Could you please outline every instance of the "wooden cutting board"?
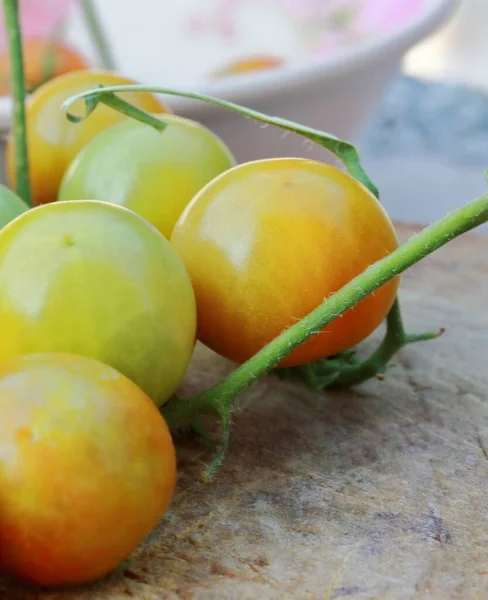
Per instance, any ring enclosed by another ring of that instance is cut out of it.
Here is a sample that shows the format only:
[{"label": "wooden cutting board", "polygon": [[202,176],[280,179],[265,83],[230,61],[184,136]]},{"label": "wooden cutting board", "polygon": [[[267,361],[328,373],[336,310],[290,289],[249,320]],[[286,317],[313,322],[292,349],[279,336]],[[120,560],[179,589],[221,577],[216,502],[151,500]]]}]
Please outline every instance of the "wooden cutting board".
[{"label": "wooden cutting board", "polygon": [[[488,238],[472,235],[456,240],[405,274],[400,294],[409,331],[448,329],[440,340],[408,347],[396,356],[384,382],[372,381],[352,391],[314,394],[299,383],[285,383],[268,376],[243,397],[243,410],[236,419],[232,449],[214,484],[198,483],[199,469],[208,457],[200,447],[180,449],[180,478],[171,511],[150,539],[136,552],[131,568],[90,587],[60,592],[38,592],[1,580],[1,600],[167,600],[335,599],[372,600],[437,599],[485,600],[488,596]],[[228,362],[199,347],[184,387],[186,394],[206,387],[233,368]],[[403,239],[413,232],[411,227],[399,226]]]}]

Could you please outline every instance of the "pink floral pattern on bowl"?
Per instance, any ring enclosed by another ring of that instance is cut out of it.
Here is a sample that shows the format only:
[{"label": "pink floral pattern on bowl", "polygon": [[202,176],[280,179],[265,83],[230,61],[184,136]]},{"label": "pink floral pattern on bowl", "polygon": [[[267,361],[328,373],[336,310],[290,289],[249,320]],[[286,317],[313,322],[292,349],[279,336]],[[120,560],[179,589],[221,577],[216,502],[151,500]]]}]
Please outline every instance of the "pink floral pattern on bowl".
[{"label": "pink floral pattern on bowl", "polygon": [[[308,48],[308,53],[314,55],[329,54],[337,49],[361,42],[371,37],[392,32],[404,26],[424,8],[426,0],[256,0],[261,5],[269,5],[296,23],[302,39]],[[212,6],[204,12],[188,19],[188,30],[195,34],[206,35],[217,35],[230,41],[240,36],[239,12],[255,0],[207,0]]]},{"label": "pink floral pattern on bowl", "polygon": [[[22,33],[25,38],[30,37],[37,37],[42,38],[51,36],[69,14],[71,10],[78,0],[19,0],[19,8]],[[5,35],[2,5],[0,2],[0,46],[5,44]]]}]

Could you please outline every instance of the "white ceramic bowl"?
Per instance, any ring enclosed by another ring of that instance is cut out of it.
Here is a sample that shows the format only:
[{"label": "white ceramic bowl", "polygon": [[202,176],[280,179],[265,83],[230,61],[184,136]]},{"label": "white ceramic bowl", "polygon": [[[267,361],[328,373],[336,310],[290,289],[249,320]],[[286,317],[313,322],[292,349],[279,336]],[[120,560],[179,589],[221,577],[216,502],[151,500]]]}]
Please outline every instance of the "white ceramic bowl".
[{"label": "white ceramic bowl", "polygon": [[[450,16],[458,0],[423,0],[423,5],[413,17],[393,31],[370,37],[325,56],[308,57],[297,44],[293,45],[291,33],[292,23],[272,22],[259,12],[265,3],[257,2],[252,23],[261,25],[261,30],[247,29],[248,36],[236,43],[217,40],[215,35],[203,40],[188,32],[186,40],[177,29],[185,14],[211,4],[215,0],[165,0],[158,9],[154,0],[137,0],[138,12],[134,12],[133,1],[104,0],[98,4],[122,72],[151,84],[178,86],[237,102],[264,112],[300,122],[353,141],[381,97],[387,85],[399,69],[407,51],[438,28]],[[250,120],[202,103],[171,97],[167,101],[179,113],[200,120],[222,136],[240,161],[265,157],[289,155],[324,156],[323,152],[293,135],[284,136],[281,131],[256,125]],[[288,60],[293,53],[298,59],[287,61],[281,69],[256,72],[217,80],[197,75],[210,71],[224,47],[229,49],[226,58],[236,57],[252,48],[252,44],[262,50],[281,50]],[[68,37],[90,54],[89,44],[78,14],[71,23]],[[10,98],[0,97],[0,129],[8,126],[11,110]],[[132,45],[128,48],[128,32]]]},{"label": "white ceramic bowl", "polygon": [[[197,91],[236,102],[271,115],[283,117],[333,134],[344,139],[354,141],[383,95],[386,88],[399,71],[405,54],[416,44],[431,34],[450,17],[457,5],[457,0],[430,0],[416,18],[397,31],[338,52],[327,58],[316,58],[307,63],[294,65],[273,71],[238,76],[226,81],[199,86]],[[199,120],[223,137],[240,161],[276,156],[304,155],[324,157],[324,151],[294,135],[286,135],[273,128],[267,128],[227,111],[200,103],[167,98],[178,112]]]}]

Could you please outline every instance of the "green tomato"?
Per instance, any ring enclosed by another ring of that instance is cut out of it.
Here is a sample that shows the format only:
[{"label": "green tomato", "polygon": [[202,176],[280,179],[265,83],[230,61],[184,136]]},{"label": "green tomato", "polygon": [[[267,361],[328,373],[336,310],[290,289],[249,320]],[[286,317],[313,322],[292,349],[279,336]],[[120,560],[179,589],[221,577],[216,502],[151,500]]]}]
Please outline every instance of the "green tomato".
[{"label": "green tomato", "polygon": [[79,201],[49,204],[31,210],[20,216],[0,231],[0,362],[30,353],[65,352],[96,359],[113,367],[139,385],[157,404],[161,404],[175,391],[185,372],[193,351],[196,326],[196,311],[194,295],[190,280],[182,261],[166,239],[144,219],[130,211],[110,204],[93,201]]},{"label": "green tomato", "polygon": [[15,218],[28,210],[27,204],[18,196],[8,188],[6,186],[0,185],[0,229]]},{"label": "green tomato", "polygon": [[133,120],[129,120],[110,127],[98,135],[79,153],[65,173],[58,195],[58,200],[96,199],[126,207],[141,215],[169,238],[177,219],[197,192],[218,175],[235,165],[235,161],[229,150],[219,138],[200,124],[184,118],[166,114],[157,117],[169,125],[162,133],[146,125]]}]

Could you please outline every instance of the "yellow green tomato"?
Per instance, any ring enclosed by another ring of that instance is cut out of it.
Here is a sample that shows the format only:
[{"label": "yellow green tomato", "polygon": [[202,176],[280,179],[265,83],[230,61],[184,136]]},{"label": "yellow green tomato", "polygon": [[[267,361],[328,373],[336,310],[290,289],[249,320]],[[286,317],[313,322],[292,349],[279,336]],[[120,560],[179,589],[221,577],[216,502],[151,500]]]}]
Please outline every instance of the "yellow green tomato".
[{"label": "yellow green tomato", "polygon": [[97,359],[112,366],[135,382],[158,404],[162,404],[174,391],[182,379],[193,351],[196,325],[196,312],[194,294],[189,277],[180,258],[165,238],[145,220],[133,212],[111,204],[93,201],[50,203],[31,210],[17,218],[0,232],[0,363],[23,354],[46,352],[67,352]]},{"label": "yellow green tomato", "polygon": [[76,157],[65,174],[59,190],[59,200],[92,198],[127,207],[141,215],[161,231],[168,238],[178,218],[193,196],[211,180],[234,165],[235,161],[229,150],[219,138],[199,123],[172,115],[166,115],[159,117],[168,125],[162,133],[147,125],[131,120],[112,126],[95,137]]},{"label": "yellow green tomato", "polygon": [[[115,72],[93,69],[70,72],[50,80],[38,88],[26,101],[26,120],[29,155],[29,172],[32,188],[33,201],[35,205],[47,203],[56,200],[60,182],[66,168],[80,150],[101,131],[113,124],[126,118],[120,113],[106,106],[99,106],[90,117],[81,123],[75,124],[68,121],[61,106],[63,102],[73,95],[95,88],[99,85],[106,86],[133,84],[135,82]],[[147,93],[126,92],[122,95],[124,99],[142,109],[151,112],[164,112],[165,108],[155,97]],[[6,150],[6,165],[9,186],[14,187],[16,179],[14,147],[14,140],[12,135],[8,138]],[[84,102],[80,100],[75,102],[70,112],[79,116],[85,113]]]},{"label": "yellow green tomato", "polygon": [[118,566],[152,530],[164,514],[174,490],[176,475],[175,452],[168,428],[156,406],[134,383],[107,365],[75,355],[49,353],[19,357],[0,365],[0,437],[1,475],[0,498],[1,513],[0,524],[1,569],[13,576],[43,586],[62,586],[83,583],[99,578]]},{"label": "yellow green tomato", "polygon": [[0,185],[0,229],[4,227],[8,223],[21,214],[27,211],[28,207],[23,200],[8,188],[6,186]]}]

